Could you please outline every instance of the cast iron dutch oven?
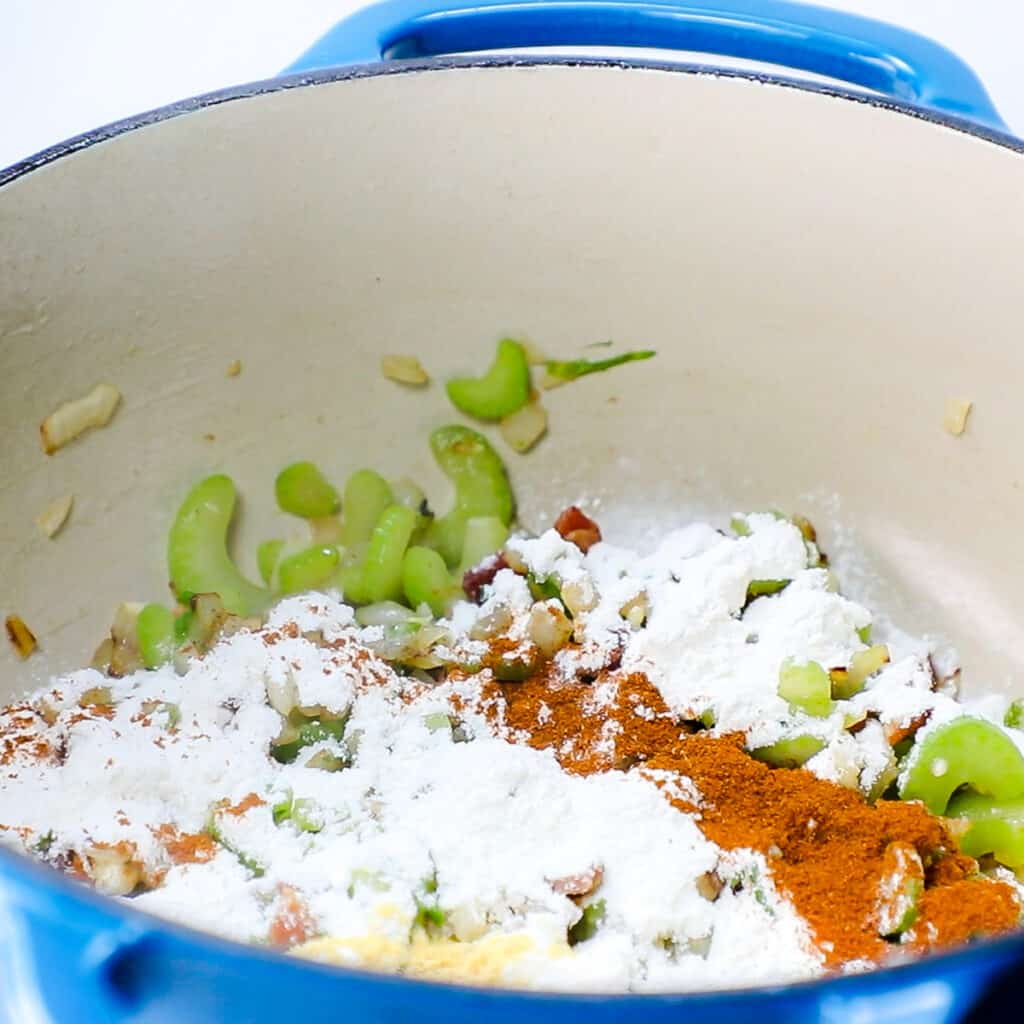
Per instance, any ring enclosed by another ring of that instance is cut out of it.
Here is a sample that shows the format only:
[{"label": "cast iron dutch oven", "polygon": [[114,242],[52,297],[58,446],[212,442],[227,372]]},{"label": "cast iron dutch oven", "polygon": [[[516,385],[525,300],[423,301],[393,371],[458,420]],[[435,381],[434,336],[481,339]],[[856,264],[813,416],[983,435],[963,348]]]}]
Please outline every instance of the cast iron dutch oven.
[{"label": "cast iron dutch oven", "polygon": [[[693,515],[722,516],[737,508],[796,507],[817,521],[851,587],[911,630],[941,632],[958,642],[969,690],[1020,688],[1024,623],[1017,613],[1024,515],[1020,253],[1024,250],[1024,158],[970,70],[937,44],[877,23],[796,4],[747,0],[482,0],[458,9],[400,0],[366,10],[338,26],[282,77],[189,100],[76,138],[0,173],[0,561],[4,604],[37,629],[43,651],[20,667],[4,653],[1,697],[20,695],[51,672],[85,663],[118,601],[163,594],[165,529],[180,497],[199,476],[224,469],[246,493],[264,493],[279,466],[303,456],[342,473],[371,459],[383,472],[432,478],[425,433],[451,415],[442,401],[411,399],[379,376],[382,352],[414,352],[437,376],[481,367],[501,333],[527,334],[555,354],[604,338],[659,351],[651,370],[596,376],[558,393],[547,441],[512,467],[525,525],[540,527],[569,499],[599,500],[605,536],[633,540]],[[874,973],[788,987],[708,994],[596,997],[484,991],[322,967],[218,940],[135,912],[8,852],[0,855],[0,1016],[16,1024],[74,1021],[517,1022],[928,1022],[1020,1019],[1024,934]],[[807,70],[865,89],[646,60],[478,55],[481,50],[610,43],[716,53]],[[125,404],[110,427],[46,459],[39,450],[37,424],[54,406],[105,379],[122,389]],[[76,494],[75,518],[56,543],[35,536],[33,515],[61,493]],[[940,429],[944,401],[955,395],[975,402],[969,431],[955,441]],[[239,551],[267,533],[257,511],[246,511]],[[245,372],[228,386],[223,367],[237,358]]]}]

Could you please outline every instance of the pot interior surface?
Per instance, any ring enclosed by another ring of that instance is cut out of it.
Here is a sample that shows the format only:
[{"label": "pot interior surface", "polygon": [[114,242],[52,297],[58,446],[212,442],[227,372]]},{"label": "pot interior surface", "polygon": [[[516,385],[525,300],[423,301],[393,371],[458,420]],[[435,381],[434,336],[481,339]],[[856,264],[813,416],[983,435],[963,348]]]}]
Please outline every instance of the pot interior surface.
[{"label": "pot interior surface", "polygon": [[[24,175],[0,190],[0,553],[3,611],[21,615],[39,637],[41,651],[23,664],[0,651],[0,700],[25,691],[52,672],[86,664],[119,601],[165,597],[164,544],[170,517],[191,483],[214,470],[232,474],[244,499],[235,548],[251,573],[256,541],[282,533],[271,490],[276,471],[294,458],[314,458],[337,482],[362,465],[423,480],[438,507],[448,500],[425,443],[430,428],[458,418],[438,383],[453,372],[482,370],[499,335],[526,336],[552,356],[583,356],[590,341],[658,349],[656,360],[585,379],[549,394],[550,435],[526,458],[508,454],[525,527],[539,531],[570,501],[592,510],[609,540],[648,546],[664,528],[704,515],[724,526],[732,510],[778,508],[812,517],[845,589],[905,629],[948,638],[962,652],[967,692],[1006,689],[1021,677],[1024,625],[1015,608],[1024,549],[1020,399],[1008,383],[1024,377],[1018,255],[1024,248],[1024,157],[1005,147],[896,111],[780,85],[669,70],[547,65],[452,68],[323,83],[213,105],[103,141]],[[111,424],[47,458],[37,438],[41,418],[102,380],[117,385],[125,401]],[[435,378],[428,391],[410,392],[380,376],[381,354],[415,353]],[[61,494],[75,495],[73,518],[54,541],[39,535],[33,518]],[[975,402],[966,433],[956,438],[942,430],[944,402],[954,396]]]}]

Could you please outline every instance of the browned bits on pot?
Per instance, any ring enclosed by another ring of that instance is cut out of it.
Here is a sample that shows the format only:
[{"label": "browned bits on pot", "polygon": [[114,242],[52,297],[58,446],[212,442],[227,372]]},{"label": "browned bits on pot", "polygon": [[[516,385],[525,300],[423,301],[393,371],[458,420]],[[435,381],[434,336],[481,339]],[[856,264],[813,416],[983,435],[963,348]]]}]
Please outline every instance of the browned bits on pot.
[{"label": "browned bits on pot", "polygon": [[578,547],[585,554],[591,547],[602,539],[600,528],[596,522],[589,517],[577,506],[573,505],[565,509],[557,518],[554,524],[554,528],[564,539]]},{"label": "browned bits on pot", "polygon": [[35,636],[23,620],[18,615],[8,615],[5,619],[5,628],[10,643],[18,657],[23,660],[28,658],[36,649],[38,645]]}]

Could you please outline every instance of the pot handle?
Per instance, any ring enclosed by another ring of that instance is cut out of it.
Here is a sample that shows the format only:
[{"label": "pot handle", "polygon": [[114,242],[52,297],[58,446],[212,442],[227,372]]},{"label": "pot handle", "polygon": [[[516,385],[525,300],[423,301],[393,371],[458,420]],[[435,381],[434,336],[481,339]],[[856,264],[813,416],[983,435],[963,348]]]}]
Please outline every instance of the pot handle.
[{"label": "pot handle", "polygon": [[922,35],[872,19],[787,0],[469,0],[461,6],[454,0],[385,0],[357,12],[338,23],[285,71],[304,72],[319,68],[492,49],[566,45],[625,46],[683,50],[755,60],[827,76],[1004,132],[1006,127],[978,78],[954,53]]}]

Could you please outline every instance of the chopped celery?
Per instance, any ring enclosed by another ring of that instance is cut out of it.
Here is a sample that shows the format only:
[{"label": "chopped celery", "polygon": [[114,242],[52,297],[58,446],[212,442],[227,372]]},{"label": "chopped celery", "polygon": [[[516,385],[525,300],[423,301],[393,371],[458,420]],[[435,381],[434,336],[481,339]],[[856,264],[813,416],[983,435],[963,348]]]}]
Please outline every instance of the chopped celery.
[{"label": "chopped celery", "polygon": [[530,592],[535,601],[543,601],[553,599],[561,600],[561,584],[558,578],[554,575],[542,577],[537,577],[532,572],[527,574],[527,581]]},{"label": "chopped celery", "polygon": [[863,690],[866,680],[890,661],[889,651],[887,645],[875,645],[853,655],[850,665],[847,669],[834,669],[829,672],[832,684],[832,697],[838,700],[848,700]]},{"label": "chopped celery", "polygon": [[467,520],[474,517],[495,517],[508,526],[514,516],[514,499],[505,468],[500,458],[486,439],[474,430],[460,425],[452,425],[433,431],[430,439],[431,449],[441,469],[453,484],[455,493],[453,506],[447,514],[433,521],[426,533],[426,544],[437,549],[450,567],[457,566],[462,555]]},{"label": "chopped celery", "polygon": [[964,853],[977,858],[990,854],[1000,863],[1014,870],[1024,869],[1024,797],[1002,800],[966,791],[953,795],[946,812],[947,817],[965,819],[971,824],[959,837],[959,845]]},{"label": "chopped celery", "polygon": [[785,589],[792,580],[786,579],[760,579],[758,580],[753,580],[748,584],[746,598],[748,602],[758,597],[770,595],[778,593]]},{"label": "chopped celery", "polygon": [[348,767],[351,762],[347,756],[341,756],[326,749],[321,749],[313,754],[305,763],[304,767],[330,772],[336,772]]},{"label": "chopped celery", "polygon": [[882,877],[878,895],[878,934],[888,938],[899,936],[913,925],[919,915],[919,903],[925,887],[925,874],[921,858],[913,844],[903,841],[889,842],[884,852]]},{"label": "chopped celery", "polygon": [[965,785],[976,792],[1002,801],[1024,795],[1024,756],[1001,728],[982,719],[962,717],[939,726],[913,746],[900,790],[900,798],[904,800],[922,800],[933,814],[943,814],[954,791]]},{"label": "chopped celery", "polygon": [[402,586],[405,597],[410,607],[416,608],[426,603],[434,615],[439,617],[445,614],[450,604],[461,595],[461,590],[454,581],[441,555],[435,550],[420,546],[412,546],[405,551],[402,566]]},{"label": "chopped celery", "polygon": [[340,740],[344,734],[347,718],[343,716],[334,718],[323,716],[318,718],[304,719],[297,712],[293,712],[289,719],[289,727],[286,731],[285,738],[275,741],[271,748],[271,754],[277,762],[287,764],[294,762],[301,750],[310,745],[329,740]]},{"label": "chopped celery", "polygon": [[370,469],[362,469],[352,474],[347,481],[344,489],[341,543],[353,555],[360,553],[369,541],[375,527],[386,508],[394,503],[405,503],[394,496],[390,485],[381,475]]},{"label": "chopped celery", "polygon": [[869,623],[867,626],[861,627],[857,630],[857,634],[861,642],[867,645],[871,644],[872,624]]},{"label": "chopped celery", "polygon": [[241,865],[251,872],[254,877],[261,877],[266,873],[263,865],[253,857],[240,849],[226,838],[217,820],[216,813],[211,813],[205,828],[206,833],[216,842],[234,855]]},{"label": "chopped celery", "polygon": [[136,633],[139,650],[145,667],[152,670],[171,660],[177,647],[174,614],[163,605],[152,603],[144,606],[140,612],[136,621]]},{"label": "chopped celery", "polygon": [[289,790],[286,797],[272,806],[272,819],[274,824],[279,826],[290,818],[294,800],[292,792]]},{"label": "chopped celery", "polygon": [[363,604],[385,601],[401,601],[403,594],[403,563],[405,554],[417,524],[417,512],[403,505],[391,505],[386,508],[374,528],[362,561],[342,577],[346,598]]},{"label": "chopped celery", "polygon": [[377,892],[384,892],[390,890],[390,885],[382,872],[359,868],[355,868],[351,873],[350,880],[347,890],[347,894],[350,899],[354,897],[357,886],[365,886]]},{"label": "chopped celery", "polygon": [[588,940],[595,936],[606,916],[606,903],[605,899],[599,899],[582,908],[582,917],[568,930],[568,945],[573,946]]},{"label": "chopped celery", "polygon": [[414,920],[414,927],[419,927],[428,932],[441,928],[446,920],[446,912],[438,906],[425,904],[417,901],[417,910]]},{"label": "chopped celery", "polygon": [[834,709],[834,703],[831,698],[831,680],[828,672],[816,662],[810,661],[804,664],[798,664],[790,660],[785,660],[779,670],[778,694],[793,707],[815,717],[827,717]]},{"label": "chopped celery", "polygon": [[751,750],[751,756],[776,768],[799,768],[825,747],[825,741],[811,735],[800,735],[794,737],[782,739],[773,744]]},{"label": "chopped celery", "polygon": [[430,733],[445,730],[451,731],[452,727],[452,722],[448,715],[439,712],[428,714],[424,717],[424,724]]},{"label": "chopped celery", "polygon": [[1011,728],[1020,729],[1024,729],[1024,699],[1015,699],[1009,706],[1004,716],[1004,725]]},{"label": "chopped celery", "polygon": [[549,377],[558,382],[570,381],[592,373],[601,372],[630,362],[645,360],[653,357],[657,353],[652,350],[641,350],[628,352],[602,360],[593,361],[582,359],[563,361],[549,360],[546,364],[546,371]]},{"label": "chopped celery", "polygon": [[172,587],[179,601],[186,604],[194,594],[217,593],[228,612],[248,616],[261,613],[270,601],[270,593],[245,579],[234,564],[227,551],[227,534],[236,502],[236,490],[230,478],[224,475],[214,475],[203,480],[190,491],[179,509],[170,531],[167,552],[169,573]]},{"label": "chopped celery", "polygon": [[737,537],[745,537],[751,535],[752,531],[745,518],[740,516],[734,516],[730,521],[730,528]]},{"label": "chopped celery", "polygon": [[278,586],[280,591],[285,594],[301,593],[319,588],[327,584],[336,572],[340,559],[339,550],[333,546],[316,545],[287,556],[281,560],[277,568]]},{"label": "chopped celery", "polygon": [[290,819],[299,831],[313,833],[321,831],[323,827],[320,809],[316,802],[310,798],[296,798],[292,804]]},{"label": "chopped celery", "polygon": [[341,499],[336,489],[329,483],[315,464],[307,461],[292,463],[279,473],[275,482],[275,494],[280,508],[287,513],[306,519],[316,519],[334,515],[341,506]]},{"label": "chopped celery", "polygon": [[388,504],[400,504],[414,509],[422,516],[432,516],[425,494],[420,486],[407,477],[403,477],[391,483],[392,499]]},{"label": "chopped celery", "polygon": [[508,526],[497,516],[474,516],[465,521],[465,537],[458,571],[460,575],[476,567],[486,558],[501,550],[509,536]]},{"label": "chopped celery", "polygon": [[530,387],[529,367],[524,349],[519,343],[509,339],[499,341],[493,363],[483,376],[476,378],[456,378],[449,381],[446,386],[448,396],[457,409],[472,416],[486,420],[499,420],[524,406],[529,399]]},{"label": "chopped celery", "polygon": [[266,586],[271,586],[275,570],[285,544],[284,540],[272,539],[263,542],[258,545],[256,554],[258,570]]}]

